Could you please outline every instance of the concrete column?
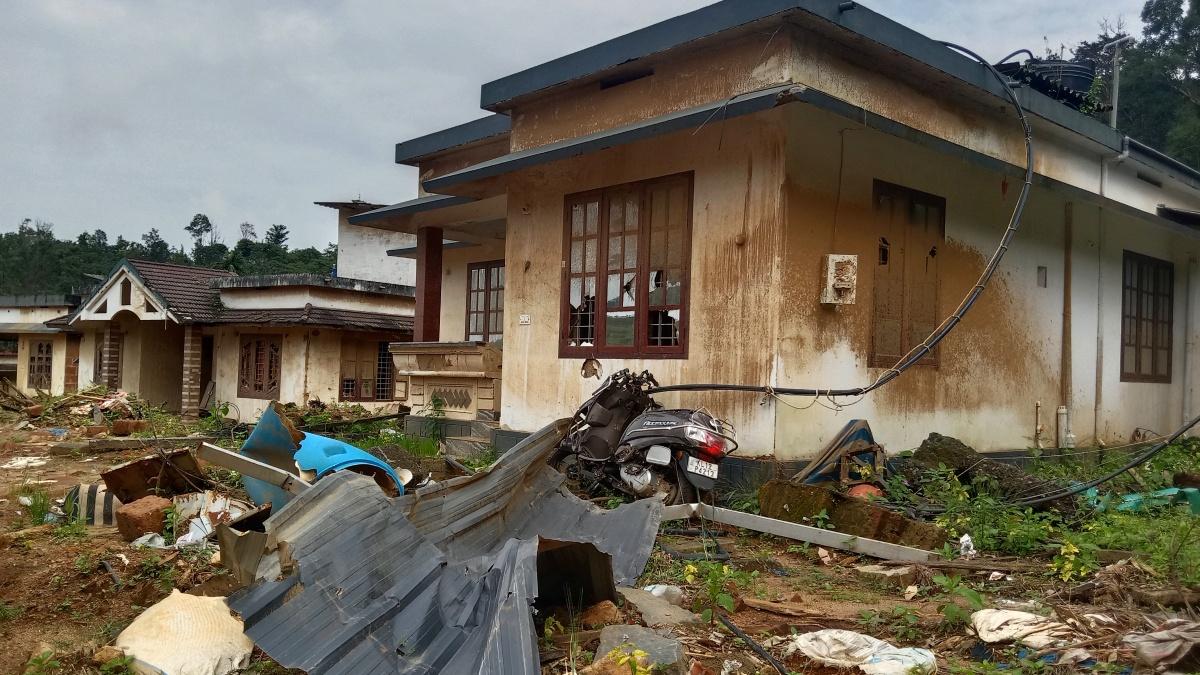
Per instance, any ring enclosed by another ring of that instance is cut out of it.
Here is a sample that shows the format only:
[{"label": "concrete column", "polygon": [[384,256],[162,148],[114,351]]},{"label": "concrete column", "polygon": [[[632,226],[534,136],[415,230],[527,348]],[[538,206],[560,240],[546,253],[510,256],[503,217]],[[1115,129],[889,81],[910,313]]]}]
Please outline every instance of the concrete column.
[{"label": "concrete column", "polygon": [[102,341],[101,354],[101,380],[104,385],[111,390],[115,390],[121,383],[120,372],[121,364],[120,333],[108,324],[101,337]]},{"label": "concrete column", "polygon": [[414,323],[414,342],[435,342],[439,340],[442,273],[443,233],[441,228],[421,228],[416,235],[416,301]]},{"label": "concrete column", "polygon": [[198,327],[192,324],[184,325],[183,361],[182,368],[181,413],[184,418],[193,419],[198,417],[200,409],[200,400],[202,395],[201,370],[202,336]]}]

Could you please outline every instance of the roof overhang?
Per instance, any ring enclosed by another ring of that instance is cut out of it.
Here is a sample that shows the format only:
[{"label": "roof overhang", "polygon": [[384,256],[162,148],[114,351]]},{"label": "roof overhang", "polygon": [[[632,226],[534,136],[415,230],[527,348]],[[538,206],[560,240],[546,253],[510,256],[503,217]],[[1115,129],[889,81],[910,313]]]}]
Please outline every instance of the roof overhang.
[{"label": "roof overhang", "polygon": [[378,210],[369,214],[361,214],[350,219],[353,224],[397,232],[416,233],[419,229],[434,227],[441,228],[445,238],[460,242],[483,243],[504,238],[507,209],[507,194],[501,194],[477,198],[448,195],[429,195]]},{"label": "roof overhang", "polygon": [[21,322],[12,322],[8,323],[0,323],[0,333],[43,334],[53,334],[62,332],[61,329],[49,326],[43,323]]},{"label": "roof overhang", "polygon": [[397,143],[395,147],[395,163],[416,166],[423,159],[436,154],[472,145],[508,134],[511,128],[511,120],[507,115],[495,114],[405,141]]},{"label": "roof overhang", "polygon": [[355,225],[367,225],[376,221],[389,219],[468,203],[474,201],[474,198],[460,196],[433,194],[423,196],[410,200],[372,210],[349,217],[348,222]]},{"label": "roof overhang", "polygon": [[763,111],[794,100],[797,95],[805,91],[805,87],[788,83],[756,91],[601,131],[508,154],[473,165],[460,170],[426,180],[423,186],[432,192],[457,192],[467,185],[522,169],[623,145],[637,141],[686,129],[698,127],[708,123]]},{"label": "roof overhang", "polygon": [[163,296],[151,287],[149,283],[141,276],[133,264],[126,260],[121,260],[104,282],[86,299],[70,317],[69,324],[73,325],[79,321],[84,314],[95,310],[101,298],[106,295],[122,276],[122,272],[138,285],[144,294],[151,298],[163,310],[164,317],[176,323],[183,323]]},{"label": "roof overhang", "polygon": [[[418,246],[409,246],[400,248],[390,249],[386,251],[386,255],[390,257],[407,258],[416,258]],[[472,247],[479,245],[477,243],[443,239],[442,246],[443,250]]]}]

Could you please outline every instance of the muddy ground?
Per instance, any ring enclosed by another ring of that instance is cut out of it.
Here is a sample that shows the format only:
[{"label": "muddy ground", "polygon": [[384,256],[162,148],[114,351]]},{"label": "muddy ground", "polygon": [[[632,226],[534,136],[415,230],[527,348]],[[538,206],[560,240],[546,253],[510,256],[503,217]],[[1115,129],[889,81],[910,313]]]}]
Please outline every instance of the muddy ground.
[{"label": "muddy ground", "polygon": [[[21,469],[0,469],[0,611],[0,673],[22,673],[30,656],[52,649],[61,668],[45,672],[82,673],[101,672],[91,655],[114,638],[135,617],[174,588],[194,594],[226,595],[234,589],[228,572],[210,559],[211,554],[134,550],[110,528],[31,527],[27,511],[16,499],[23,484],[33,483],[58,499],[73,485],[99,481],[101,471],[147,454],[145,450],[97,453],[54,454],[48,433],[14,429],[0,424],[0,466],[17,457],[43,457],[46,463]],[[1007,574],[1007,567],[1028,567],[1031,561],[997,560],[991,570],[959,572],[918,567],[913,583],[920,591],[861,576],[854,566],[876,561],[780,538],[725,528],[718,539],[729,555],[731,578],[726,587],[738,598],[730,619],[757,641],[830,627],[861,631],[900,646],[922,646],[936,651],[943,672],[980,672],[985,668],[969,655],[977,646],[964,626],[946,619],[947,602],[970,609],[961,597],[949,596],[932,579],[939,574],[962,574],[962,581],[985,596],[989,605],[1035,601],[1077,616],[1093,612],[1119,613],[1127,610],[1049,598],[1070,585],[1055,582],[1046,572]],[[733,673],[774,672],[745,642],[719,626],[702,623],[677,629],[688,655],[715,674],[737,660]],[[571,627],[571,617],[562,617],[567,629],[542,640],[544,673],[564,673],[593,659],[598,633]],[[688,580],[687,562],[656,550],[640,582],[682,585],[698,610],[706,604],[702,579]],[[677,553],[700,553],[705,547],[693,536],[663,534],[658,544]],[[796,673],[840,672],[819,666],[800,655],[785,662]],[[287,672],[258,652],[249,672]],[[1097,653],[1100,658],[1127,661],[1130,653],[1110,650]],[[783,603],[771,611],[748,606],[765,602]],[[1000,652],[993,658],[1010,661],[1016,656]],[[627,610],[624,619],[636,622],[636,614]]]}]

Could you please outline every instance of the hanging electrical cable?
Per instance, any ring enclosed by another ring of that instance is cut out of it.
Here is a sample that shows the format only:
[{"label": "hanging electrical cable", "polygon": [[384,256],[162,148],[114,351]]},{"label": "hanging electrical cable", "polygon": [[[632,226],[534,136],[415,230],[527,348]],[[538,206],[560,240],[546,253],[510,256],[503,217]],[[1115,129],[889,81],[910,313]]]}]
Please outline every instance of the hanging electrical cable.
[{"label": "hanging electrical cable", "polygon": [[862,396],[886,384],[920,361],[954,329],[975,303],[987,286],[1008,249],[1020,223],[1033,181],[1034,152],[1031,126],[1016,94],[1004,76],[988,61],[969,49],[949,42],[940,43],[971,57],[985,67],[1000,84],[1016,112],[1023,132],[1026,152],[1026,164],[1023,184],[1011,217],[998,245],[976,282],[953,312],[927,337],[869,384],[864,386],[844,388],[777,388],[760,385],[744,385],[719,383],[667,385],[652,389],[650,393],[681,391],[737,391],[784,395],[821,397],[848,396]]}]

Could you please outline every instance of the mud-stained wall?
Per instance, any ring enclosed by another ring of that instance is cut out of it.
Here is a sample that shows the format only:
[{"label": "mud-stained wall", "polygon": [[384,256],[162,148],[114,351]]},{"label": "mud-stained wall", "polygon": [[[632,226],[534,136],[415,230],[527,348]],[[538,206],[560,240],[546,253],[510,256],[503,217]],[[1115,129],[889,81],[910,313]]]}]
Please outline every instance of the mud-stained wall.
[{"label": "mud-stained wall", "polygon": [[407,258],[391,257],[386,254],[388,250],[415,246],[415,235],[350,224],[347,219],[347,212],[339,209],[337,240],[338,247],[337,264],[337,273],[339,277],[406,285],[415,285],[415,261]]},{"label": "mud-stained wall", "polygon": [[652,75],[606,88],[597,82],[562,91],[522,105],[514,111],[511,138],[512,151],[517,151],[618,126],[655,116],[723,100],[732,96],[781,84],[789,80],[793,49],[785,31],[774,35],[768,30],[731,41],[698,48],[671,59],[647,60],[644,68],[653,68]]},{"label": "mud-stained wall", "polygon": [[[509,193],[502,423],[510,428],[530,430],[570,413],[597,385],[595,380],[581,380],[578,359],[558,359],[564,194],[687,171],[694,171],[692,226],[689,350],[688,359],[602,359],[605,374],[622,367],[651,370],[662,383],[695,382],[769,382],[779,303],[775,302],[776,276],[782,243],[783,119],[778,110],[708,126],[694,134],[689,131],[532,170],[514,178]],[[689,405],[701,405],[736,424],[744,447],[759,452],[771,452],[775,412],[751,395],[708,394],[688,397]],[[531,325],[519,326],[519,314],[529,314]],[[676,404],[678,396],[661,396],[664,405]]]},{"label": "mud-stained wall", "polygon": [[156,405],[163,405],[169,410],[179,411],[181,403],[183,348],[183,328],[174,322],[158,321],[141,321],[134,328],[139,335],[140,354],[129,353],[128,359],[140,358],[139,378],[134,390],[139,397]]},{"label": "mud-stained wall", "polygon": [[[255,421],[271,401],[237,396],[237,381],[240,352],[240,335],[245,334],[279,334],[283,336],[283,348],[281,368],[280,402],[301,405],[316,398],[328,403],[338,401],[341,371],[342,338],[353,339],[356,334],[324,328],[286,328],[218,327],[205,330],[214,337],[213,375],[215,401],[234,403],[240,420],[250,422]],[[395,408],[394,402],[355,402],[369,409]]]}]

